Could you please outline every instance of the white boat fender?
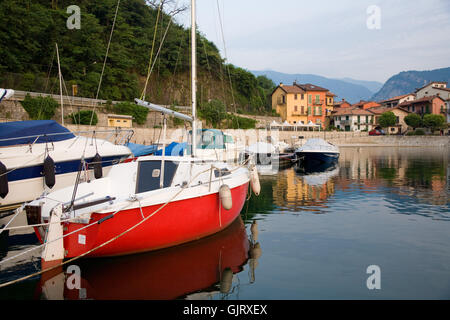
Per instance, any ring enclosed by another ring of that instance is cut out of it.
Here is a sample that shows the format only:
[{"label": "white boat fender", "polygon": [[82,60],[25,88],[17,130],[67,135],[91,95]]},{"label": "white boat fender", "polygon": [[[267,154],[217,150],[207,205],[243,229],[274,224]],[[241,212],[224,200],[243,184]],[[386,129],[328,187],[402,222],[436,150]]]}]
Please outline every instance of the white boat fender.
[{"label": "white boat fender", "polygon": [[43,164],[43,172],[45,183],[50,189],[55,185],[55,164],[53,159],[49,156],[47,156]]},{"label": "white boat fender", "polygon": [[7,173],[7,169],[5,165],[1,162],[0,163],[0,196],[1,198],[5,198],[9,192],[8,182]]},{"label": "white boat fender", "polygon": [[222,277],[220,283],[220,292],[223,293],[229,293],[231,289],[233,276],[233,272],[232,272],[231,268],[228,267],[224,269],[222,273]]},{"label": "white boat fender", "polygon": [[93,164],[94,171],[94,175],[96,179],[102,178],[102,160],[101,156],[97,153],[96,154],[92,160]]},{"label": "white boat fender", "polygon": [[256,241],[258,240],[258,227],[257,222],[258,221],[254,220],[250,228],[251,233],[252,237],[253,240]]},{"label": "white boat fender", "polygon": [[249,255],[251,259],[257,259],[262,255],[262,251],[261,247],[259,243],[257,243],[253,245],[249,251]]},{"label": "white boat fender", "polygon": [[250,169],[250,181],[252,189],[256,196],[259,196],[261,188],[259,179],[258,172],[256,166],[253,165]]},{"label": "white boat fender", "polygon": [[228,185],[224,184],[219,189],[219,194],[222,205],[225,210],[230,210],[232,207],[232,196],[231,191]]}]

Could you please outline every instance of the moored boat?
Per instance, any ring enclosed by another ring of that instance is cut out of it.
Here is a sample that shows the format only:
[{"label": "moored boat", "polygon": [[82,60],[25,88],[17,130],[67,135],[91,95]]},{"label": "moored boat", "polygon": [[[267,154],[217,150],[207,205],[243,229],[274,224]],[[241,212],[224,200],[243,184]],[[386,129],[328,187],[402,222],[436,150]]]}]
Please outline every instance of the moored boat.
[{"label": "moored boat", "polygon": [[302,162],[310,164],[313,163],[332,163],[338,161],[340,153],[338,147],[322,139],[318,138],[313,138],[307,140],[305,144],[295,150],[297,156]]},{"label": "moored boat", "polygon": [[[230,164],[215,160],[207,160],[197,157],[196,88],[196,64],[195,45],[192,49],[192,117],[136,99],[136,103],[143,105],[192,123],[191,156],[165,156],[166,127],[166,117],[163,118],[162,156],[142,156],[128,162],[115,165],[104,178],[77,184],[73,187],[56,191],[25,206],[29,224],[46,224],[36,227],[36,233],[45,246],[42,255],[42,268],[47,269],[60,265],[65,258],[118,256],[170,247],[211,235],[224,229],[236,219],[244,205],[250,180],[256,194],[259,194],[259,183],[256,172],[242,165],[233,168]],[[192,43],[196,44],[195,9],[195,1],[191,0],[191,13],[192,22],[191,29]]]},{"label": "moored boat", "polygon": [[[94,163],[100,166],[101,175],[106,174],[111,166],[124,160],[132,154],[129,147],[93,137],[78,136],[56,122],[52,120],[32,120],[9,122],[0,124],[0,147],[1,185],[0,212],[10,211],[21,204],[38,198],[42,193],[60,189],[74,184],[81,165],[85,164],[82,178],[86,180],[93,179]],[[124,141],[128,140],[133,131],[125,131]],[[99,177],[98,173],[94,176]]]}]

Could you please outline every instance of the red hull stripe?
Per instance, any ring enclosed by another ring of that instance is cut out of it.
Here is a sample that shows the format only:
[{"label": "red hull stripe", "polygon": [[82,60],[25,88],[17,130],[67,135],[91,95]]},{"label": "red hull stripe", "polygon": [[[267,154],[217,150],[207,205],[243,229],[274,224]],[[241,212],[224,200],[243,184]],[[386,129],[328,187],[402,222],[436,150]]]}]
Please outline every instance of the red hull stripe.
[{"label": "red hull stripe", "polygon": [[[205,196],[172,202],[142,224],[119,238],[87,255],[91,257],[114,256],[123,255],[160,249],[199,239],[222,230],[232,223],[240,213],[244,204],[248,189],[248,182],[231,190],[233,205],[230,210],[225,210],[221,205],[218,193]],[[143,220],[139,207],[117,213],[114,217],[103,222],[77,232],[64,238],[64,247],[67,253],[65,258],[76,257],[110,240]],[[65,235],[86,225],[74,223],[66,223]],[[162,206],[162,204],[142,208],[145,218]],[[89,224],[109,215],[93,213]]]}]

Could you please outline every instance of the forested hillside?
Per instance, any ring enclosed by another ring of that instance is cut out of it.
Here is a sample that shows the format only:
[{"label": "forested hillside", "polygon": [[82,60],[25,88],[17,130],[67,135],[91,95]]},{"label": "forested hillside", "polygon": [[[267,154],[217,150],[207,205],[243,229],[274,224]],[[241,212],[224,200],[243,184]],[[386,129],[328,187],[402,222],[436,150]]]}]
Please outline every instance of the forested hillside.
[{"label": "forested hillside", "polygon": [[[72,83],[78,86],[78,95],[85,97],[96,97],[97,90],[118,0],[80,0],[75,2],[71,0],[1,0],[0,6],[0,86],[22,90],[58,93],[59,89],[55,44],[58,44],[61,63],[61,68],[68,94],[72,93]],[[152,49],[154,58],[170,20],[171,16],[166,13],[161,14],[156,25],[158,11],[146,4],[145,0],[121,0],[120,6],[102,83],[98,98],[110,100],[131,100],[141,95],[147,74]],[[198,97],[200,105],[211,99],[220,99],[229,111],[237,111],[249,113],[270,112],[270,104],[267,97],[274,84],[263,77],[257,77],[242,68],[226,64],[217,47],[199,33],[197,40],[198,69]],[[147,99],[158,104],[190,105],[190,31],[172,21],[151,76],[147,90]],[[81,29],[67,29],[66,22],[71,14],[66,12],[68,5],[77,4],[81,10]]]}]

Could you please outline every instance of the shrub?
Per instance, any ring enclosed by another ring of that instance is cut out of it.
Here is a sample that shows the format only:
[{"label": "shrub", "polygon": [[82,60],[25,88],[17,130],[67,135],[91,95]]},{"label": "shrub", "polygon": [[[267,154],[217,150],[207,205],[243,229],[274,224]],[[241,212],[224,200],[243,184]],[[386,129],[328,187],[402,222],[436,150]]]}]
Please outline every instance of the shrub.
[{"label": "shrub", "polygon": [[44,97],[40,96],[33,99],[28,93],[25,98],[21,103],[23,107],[26,111],[32,120],[48,120],[52,118],[55,114],[55,112],[59,105],[53,98],[49,97]]},{"label": "shrub", "polygon": [[256,120],[249,118],[242,117],[234,115],[227,115],[227,119],[229,120],[228,125],[229,128],[234,129],[254,129],[256,126]]},{"label": "shrub", "polygon": [[421,136],[421,135],[425,135],[425,131],[422,129],[417,129],[414,131],[414,135]]},{"label": "shrub", "polygon": [[136,123],[142,125],[146,123],[147,117],[149,110],[148,108],[129,102],[122,102],[111,106],[111,111],[115,113],[116,114],[131,115]]},{"label": "shrub", "polygon": [[224,120],[227,116],[225,105],[219,100],[211,100],[211,101],[200,106],[199,110],[199,117],[203,119],[208,123],[215,127],[219,126],[223,119]]},{"label": "shrub", "polygon": [[[66,116],[72,120],[73,124],[90,125],[96,125],[98,122],[98,118],[96,113],[92,110],[81,110],[81,111],[68,115],[70,116]],[[91,117],[92,119],[92,124],[91,121]]]}]

